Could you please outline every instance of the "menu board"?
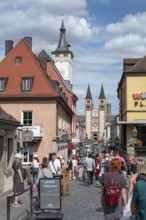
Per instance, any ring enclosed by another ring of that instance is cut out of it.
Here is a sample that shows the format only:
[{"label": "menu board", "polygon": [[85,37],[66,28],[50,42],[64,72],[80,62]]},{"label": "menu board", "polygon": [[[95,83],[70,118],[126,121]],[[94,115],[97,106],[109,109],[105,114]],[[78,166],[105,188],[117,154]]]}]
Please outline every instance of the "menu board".
[{"label": "menu board", "polygon": [[40,185],[39,183],[40,188],[39,193],[40,205],[40,209],[51,210],[60,210],[61,208],[61,179],[59,178],[51,179],[53,178],[41,178],[39,181]]}]

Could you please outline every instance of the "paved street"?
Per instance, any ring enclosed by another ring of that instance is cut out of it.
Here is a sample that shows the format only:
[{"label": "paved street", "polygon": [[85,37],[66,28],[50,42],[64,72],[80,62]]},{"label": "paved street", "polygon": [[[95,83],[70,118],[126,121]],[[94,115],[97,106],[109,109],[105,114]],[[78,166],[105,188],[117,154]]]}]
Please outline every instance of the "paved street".
[{"label": "paved street", "polygon": [[70,196],[68,196],[62,199],[62,212],[64,213],[64,217],[63,220],[102,220],[104,219],[102,210],[100,204],[100,187],[94,185],[87,187],[87,185],[83,182],[81,182],[77,180],[72,180],[71,183],[70,192]]},{"label": "paved street", "polygon": [[[87,187],[87,185],[83,182],[81,182],[77,180],[73,180],[71,181],[70,192],[70,196],[66,196],[62,198],[62,212],[64,216],[63,220],[103,220],[103,214],[100,205],[100,196],[99,191],[100,193],[100,187],[94,185],[92,186]],[[23,204],[24,205],[20,208],[13,208],[11,205],[11,219],[15,219],[27,210],[29,210],[29,194],[28,192],[21,196],[21,197]],[[6,197],[4,197],[0,199],[0,204],[1,208],[0,213],[0,220],[6,220]]]}]

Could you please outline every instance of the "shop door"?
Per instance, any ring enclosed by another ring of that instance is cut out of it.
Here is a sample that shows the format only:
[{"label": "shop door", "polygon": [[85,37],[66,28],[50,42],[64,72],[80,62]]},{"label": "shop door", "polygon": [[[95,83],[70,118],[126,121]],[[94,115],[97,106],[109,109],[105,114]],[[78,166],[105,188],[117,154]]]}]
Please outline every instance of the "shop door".
[{"label": "shop door", "polygon": [[4,136],[0,136],[0,193],[2,193],[4,188]]}]

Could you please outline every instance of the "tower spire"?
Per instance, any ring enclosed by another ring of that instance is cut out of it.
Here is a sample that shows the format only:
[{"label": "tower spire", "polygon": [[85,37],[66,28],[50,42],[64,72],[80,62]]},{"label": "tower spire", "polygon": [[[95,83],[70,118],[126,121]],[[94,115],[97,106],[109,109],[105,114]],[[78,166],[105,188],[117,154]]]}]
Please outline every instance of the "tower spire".
[{"label": "tower spire", "polygon": [[105,96],[103,85],[102,83],[101,88],[99,98],[100,99],[106,99]]},{"label": "tower spire", "polygon": [[90,85],[88,84],[87,94],[86,95],[86,99],[91,99],[92,100],[91,90],[90,89]]}]

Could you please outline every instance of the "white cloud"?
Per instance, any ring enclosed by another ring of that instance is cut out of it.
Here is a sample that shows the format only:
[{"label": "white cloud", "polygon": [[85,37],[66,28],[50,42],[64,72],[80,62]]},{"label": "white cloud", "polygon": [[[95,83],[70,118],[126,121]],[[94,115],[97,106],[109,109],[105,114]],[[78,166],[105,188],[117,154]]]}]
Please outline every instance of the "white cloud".
[{"label": "white cloud", "polygon": [[110,24],[107,25],[106,30],[108,33],[115,34],[119,34],[134,33],[145,34],[146,32],[145,23],[146,25],[146,12],[141,12],[143,13],[138,13],[134,15],[132,14],[126,15],[121,22],[114,23]]},{"label": "white cloud", "polygon": [[109,41],[105,43],[105,49],[109,51],[118,51],[124,55],[127,55],[132,56],[133,52],[135,56],[136,55],[140,55],[139,56],[145,53],[146,51],[146,39],[139,35],[133,34],[128,34],[124,36],[121,36],[114,38]]}]

